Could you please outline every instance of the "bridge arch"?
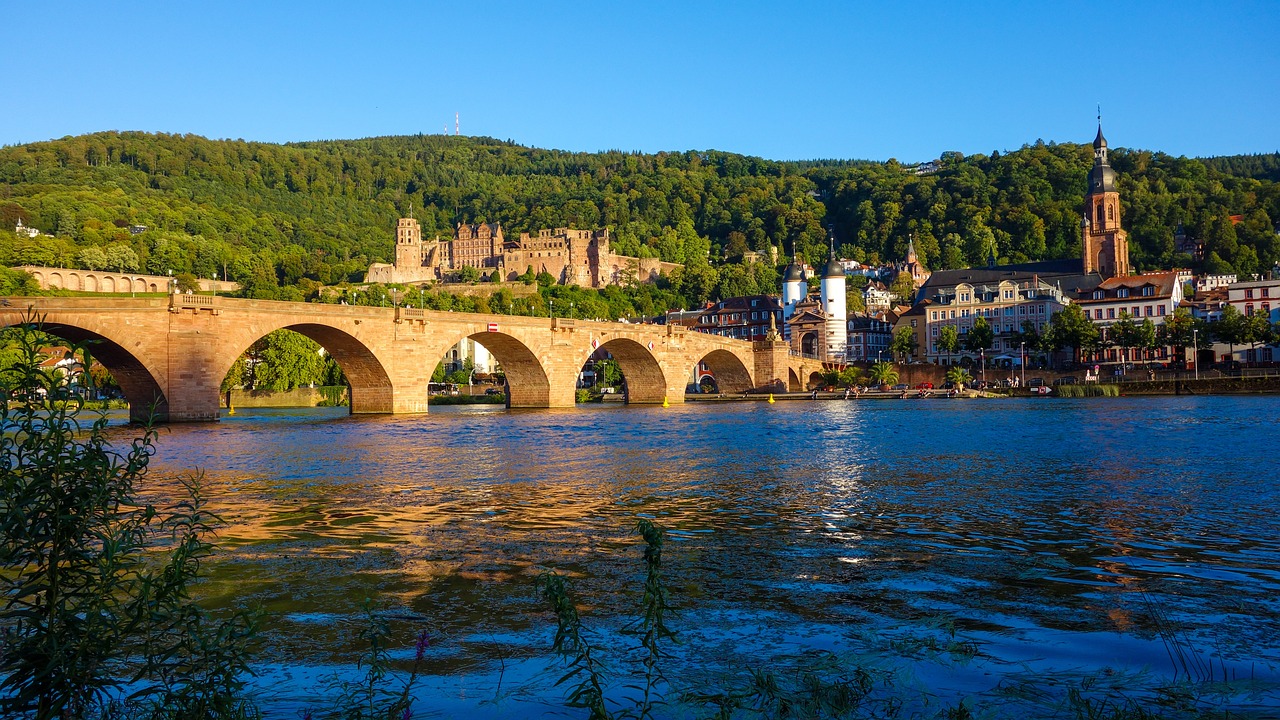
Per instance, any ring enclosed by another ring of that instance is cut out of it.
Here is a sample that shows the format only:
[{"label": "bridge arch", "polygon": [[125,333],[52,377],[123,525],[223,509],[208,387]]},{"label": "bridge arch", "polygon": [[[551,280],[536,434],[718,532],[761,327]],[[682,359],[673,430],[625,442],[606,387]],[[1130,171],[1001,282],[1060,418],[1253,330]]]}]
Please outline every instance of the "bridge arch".
[{"label": "bridge arch", "polygon": [[[125,346],[139,347],[140,343],[112,337],[101,328],[94,328],[66,322],[38,323],[39,330],[74,345],[85,347],[91,356],[109,371],[119,386],[130,408],[130,419],[135,422],[143,422],[153,419],[162,421],[168,419],[169,403],[160,380],[165,375],[158,369],[148,364]],[[151,353],[141,352],[144,357]],[[12,326],[21,322],[5,324]]]},{"label": "bridge arch", "polygon": [[383,363],[363,341],[339,328],[319,323],[299,323],[252,328],[247,335],[242,335],[238,340],[224,343],[219,355],[213,364],[216,383],[221,383],[237,359],[255,342],[270,333],[281,329],[293,331],[318,343],[337,363],[346,377],[350,388],[350,410],[351,414],[376,413],[389,413],[393,411],[394,389],[389,375]]},{"label": "bridge arch", "polygon": [[666,375],[654,354],[644,344],[629,338],[614,338],[596,347],[589,346],[585,353],[579,355],[573,365],[573,372],[569,380],[575,383],[579,371],[598,350],[605,350],[617,362],[623,375],[626,388],[626,402],[631,403],[662,403],[667,396],[667,384]]},{"label": "bridge arch", "polygon": [[[745,392],[753,387],[751,373],[743,362],[735,353],[722,349],[715,349],[704,356],[698,361],[698,366],[705,366],[715,380],[715,384],[719,392],[735,394]],[[703,374],[698,367],[698,382]]]},{"label": "bridge arch", "polygon": [[[479,332],[464,336],[484,347],[501,365],[506,379],[508,408],[543,408],[548,406],[550,395],[550,384],[548,376],[539,358],[523,341],[512,335],[500,332]],[[456,342],[447,346],[452,347]]]},{"label": "bridge arch", "polygon": [[793,392],[799,392],[803,390],[803,387],[798,374],[794,368],[788,368],[788,391]]}]

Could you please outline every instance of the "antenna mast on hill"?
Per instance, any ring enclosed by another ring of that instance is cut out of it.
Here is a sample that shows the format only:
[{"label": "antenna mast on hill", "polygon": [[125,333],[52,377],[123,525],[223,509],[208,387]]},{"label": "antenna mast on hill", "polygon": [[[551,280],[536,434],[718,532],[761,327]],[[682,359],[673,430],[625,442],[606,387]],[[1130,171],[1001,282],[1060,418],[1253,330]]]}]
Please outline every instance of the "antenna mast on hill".
[{"label": "antenna mast on hill", "polygon": [[460,123],[459,119],[460,115],[458,112],[455,112],[455,136],[460,135]]}]

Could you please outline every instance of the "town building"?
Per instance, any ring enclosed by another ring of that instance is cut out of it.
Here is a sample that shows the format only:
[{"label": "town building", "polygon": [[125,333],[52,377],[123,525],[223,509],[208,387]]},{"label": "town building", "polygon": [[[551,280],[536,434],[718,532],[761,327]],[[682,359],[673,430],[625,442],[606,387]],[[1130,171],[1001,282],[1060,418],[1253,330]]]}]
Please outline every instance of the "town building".
[{"label": "town building", "polygon": [[1195,289],[1197,293],[1213,291],[1219,288],[1223,288],[1239,281],[1236,274],[1208,274],[1199,276],[1195,280]]},{"label": "town building", "polygon": [[864,315],[850,317],[847,322],[847,343],[846,360],[850,362],[869,363],[889,359],[893,332],[893,325],[886,313],[882,313],[875,315]]},{"label": "town building", "polygon": [[568,228],[542,229],[535,234],[523,233],[515,241],[506,237],[500,224],[457,225],[452,240],[423,240],[419,223],[414,218],[402,218],[397,222],[395,263],[372,263],[366,275],[366,282],[397,283],[443,282],[469,266],[488,276],[496,271],[500,280],[511,281],[528,271],[550,274],[560,284],[596,288],[632,282],[648,282],[681,266],[654,259],[618,255],[611,252],[608,230],[588,231]]},{"label": "town building", "polygon": [[[1183,289],[1176,272],[1168,271],[1110,278],[1086,295],[1077,299],[1087,317],[1100,326],[1107,341],[1109,328],[1121,319],[1127,317],[1140,324],[1149,319],[1156,326],[1162,325],[1183,301]],[[1133,360],[1132,352],[1124,348],[1111,347],[1103,350],[1091,359],[1103,362],[1123,362]],[[1168,360],[1172,351],[1169,347],[1157,347],[1153,356],[1144,359]]]},{"label": "town building", "polygon": [[[1280,322],[1280,277],[1257,281],[1236,283],[1226,286],[1227,298],[1226,302],[1237,309],[1241,314],[1247,317],[1262,315],[1274,326]],[[1228,356],[1221,358],[1253,364],[1258,363],[1270,363],[1280,361],[1280,343],[1267,346],[1253,346],[1237,349],[1234,357],[1229,356],[1232,349],[1228,348]]]},{"label": "town building", "polygon": [[24,225],[21,218],[18,218],[16,222],[14,230],[15,234],[29,238],[35,238],[42,234],[38,229]]},{"label": "town building", "polygon": [[[1007,279],[996,282],[976,284],[962,282],[947,291],[933,293],[923,311],[927,342],[918,345],[927,361],[945,365],[955,364],[966,359],[971,362],[982,357],[989,359],[1011,352],[1021,353],[1022,334],[1033,329],[1037,334],[1044,334],[1052,318],[1071,301],[1060,288],[1038,279],[1020,282]],[[986,352],[972,352],[962,346],[951,352],[938,346],[943,327],[955,327],[962,344],[978,319],[982,318],[993,331],[993,343]]]},{"label": "town building", "polygon": [[699,314],[694,329],[702,332],[746,340],[763,340],[770,332],[782,326],[783,318],[783,307],[776,296],[768,295],[752,295],[726,299],[711,305]]},{"label": "town building", "polygon": [[870,280],[864,288],[862,294],[865,309],[869,312],[888,309],[893,306],[893,294],[885,284],[877,280]]}]

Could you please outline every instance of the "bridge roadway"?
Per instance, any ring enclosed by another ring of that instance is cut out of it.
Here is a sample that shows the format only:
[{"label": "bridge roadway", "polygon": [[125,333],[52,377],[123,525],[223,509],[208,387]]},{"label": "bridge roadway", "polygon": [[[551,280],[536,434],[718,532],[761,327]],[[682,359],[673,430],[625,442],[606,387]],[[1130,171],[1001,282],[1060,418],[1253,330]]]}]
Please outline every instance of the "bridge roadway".
[{"label": "bridge roadway", "polygon": [[476,340],[494,355],[506,373],[510,408],[573,407],[578,374],[593,352],[603,348],[617,360],[626,379],[629,403],[681,403],[696,364],[704,362],[725,394],[767,388],[798,390],[823,368],[817,362],[792,356],[782,341],[752,342],[687,331],[683,327],[549,318],[236,299],[213,296],[176,294],[165,297],[9,297],[0,304],[0,326],[10,326],[35,316],[49,333],[74,343],[89,342],[92,355],[110,371],[123,390],[134,420],[145,420],[154,411],[154,419],[163,422],[218,420],[220,385],[233,363],[254,341],[277,329],[289,329],[315,340],[333,356],[349,380],[351,413],[425,413],[429,407],[428,378],[452,345],[467,337]]}]

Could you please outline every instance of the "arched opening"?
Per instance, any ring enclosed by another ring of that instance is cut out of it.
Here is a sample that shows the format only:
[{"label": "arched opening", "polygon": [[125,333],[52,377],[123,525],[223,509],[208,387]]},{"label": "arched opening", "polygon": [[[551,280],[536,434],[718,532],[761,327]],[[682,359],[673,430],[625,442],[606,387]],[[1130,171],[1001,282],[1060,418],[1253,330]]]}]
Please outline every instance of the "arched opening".
[{"label": "arched opening", "polygon": [[792,368],[788,368],[788,392],[799,392],[803,390],[803,388],[799,377],[796,371]]},{"label": "arched opening", "polygon": [[48,286],[51,288],[63,288],[64,286],[63,279],[60,273],[55,272],[50,274],[48,280]]},{"label": "arched opening", "polygon": [[116,292],[116,285],[114,277],[108,276],[103,276],[101,287],[103,292]]},{"label": "arched opening", "polygon": [[711,375],[718,392],[735,394],[744,392],[753,388],[752,378],[747,368],[737,355],[722,349],[717,349],[702,358],[697,365],[699,377],[699,385],[703,385],[701,376]]},{"label": "arched opening", "polygon": [[[550,383],[538,357],[521,341],[508,334],[496,332],[481,332],[462,337],[447,350],[437,366],[437,372],[442,365],[453,374],[453,380],[462,380],[464,376],[471,382],[450,383],[459,394],[472,393],[486,396],[490,399],[504,398],[507,408],[544,408],[550,404]],[[448,393],[455,392],[453,387],[443,388]],[[437,393],[429,402],[440,398],[438,388]]]},{"label": "arched opening", "polygon": [[66,288],[70,290],[83,290],[80,276],[76,273],[69,273],[67,279]]},{"label": "arched opening", "polygon": [[320,324],[299,324],[286,326],[265,334],[238,353],[231,349],[219,359],[225,368],[220,389],[225,403],[230,398],[233,408],[238,397],[258,406],[285,406],[348,405],[352,414],[373,413],[390,413],[393,409],[393,389],[389,376],[379,360],[361,341],[339,329]]},{"label": "arched opening", "polygon": [[806,389],[811,390],[815,388],[819,388],[825,385],[825,380],[822,373],[815,371],[810,374]]},{"label": "arched opening", "polygon": [[83,289],[89,292],[97,292],[99,288],[97,277],[93,275],[88,275],[84,276]]},{"label": "arched opening", "polygon": [[802,335],[801,342],[801,352],[804,357],[817,357],[818,353],[818,334],[815,332],[808,332]]},{"label": "arched opening", "polygon": [[[163,421],[168,419],[169,405],[161,385],[152,371],[137,357],[119,343],[98,333],[76,326],[54,323],[39,324],[39,330],[70,345],[81,347],[87,352],[88,358],[80,357],[82,367],[86,366],[93,381],[91,385],[99,399],[122,398],[129,404],[130,420],[142,423],[151,419]],[[89,383],[81,381],[81,386],[90,387]]]},{"label": "arched opening", "polygon": [[[485,333],[463,338],[447,350],[432,372],[429,388],[429,404],[451,404],[457,402],[468,402],[505,403],[508,395],[506,372],[501,361],[484,343],[494,344]],[[454,400],[454,398],[468,398],[469,400]]]},{"label": "arched opening", "polygon": [[667,383],[665,374],[651,351],[644,345],[634,340],[623,338],[617,338],[594,347],[581,366],[582,371],[577,377],[582,378],[587,371],[596,372],[599,394],[588,399],[609,399],[608,396],[621,397],[626,403],[662,403],[667,397]]},{"label": "arched opening", "polygon": [[701,394],[716,394],[720,393],[720,388],[714,376],[707,374],[700,376],[698,382],[698,392]]}]

